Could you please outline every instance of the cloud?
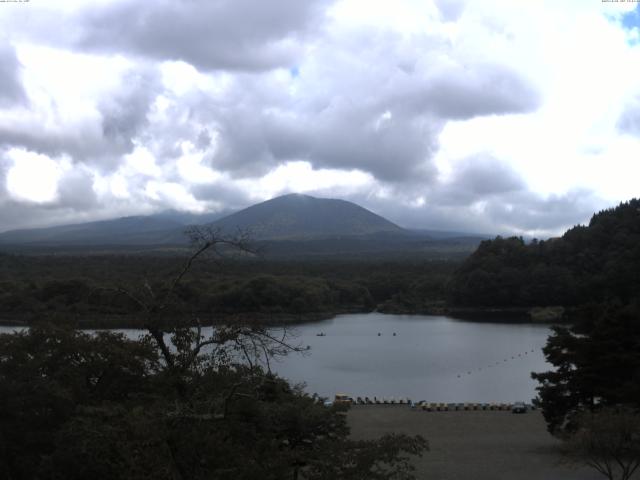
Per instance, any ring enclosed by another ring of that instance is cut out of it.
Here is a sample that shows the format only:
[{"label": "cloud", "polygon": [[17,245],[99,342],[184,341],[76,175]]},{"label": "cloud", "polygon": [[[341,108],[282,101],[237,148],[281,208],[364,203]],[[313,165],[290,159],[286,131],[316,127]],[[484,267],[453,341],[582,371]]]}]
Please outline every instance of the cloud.
[{"label": "cloud", "polygon": [[345,192],[344,196],[388,218],[403,227],[478,233],[490,235],[502,234],[506,235],[519,234],[543,237],[560,235],[567,227],[586,222],[594,212],[607,206],[607,202],[589,189],[576,189],[560,195],[542,195],[531,191],[522,177],[504,161],[485,153],[480,155],[459,160],[450,174],[429,185],[413,184],[388,185],[384,187],[369,186],[368,190]]},{"label": "cloud", "polygon": [[79,47],[90,51],[131,54],[160,60],[182,60],[204,70],[237,70],[260,71],[294,64],[301,51],[299,40],[308,28],[312,28],[322,21],[323,8],[328,2],[321,0],[274,0],[267,2],[257,2],[250,0],[198,0],[180,1],[161,0],[152,2],[122,1],[86,9],[78,20],[82,26],[81,31],[74,43]]},{"label": "cloud", "polygon": [[467,66],[457,65],[446,70],[433,79],[431,84],[424,91],[424,99],[422,104],[444,118],[460,120],[472,118],[477,116],[532,112],[541,104],[538,92],[526,81],[514,71],[504,66],[498,65],[481,64]]},{"label": "cloud", "polygon": [[102,131],[104,139],[119,153],[129,153],[134,149],[133,139],[141,133],[148,124],[147,116],[154,101],[161,88],[160,80],[156,71],[149,69],[129,71],[123,78],[120,87],[113,95],[102,99],[98,107],[102,118]]},{"label": "cloud", "polygon": [[93,188],[94,178],[92,174],[88,171],[79,169],[75,169],[67,172],[61,177],[58,183],[58,206],[70,208],[76,210],[89,210],[98,206],[98,198]]},{"label": "cloud", "polygon": [[10,44],[0,40],[0,108],[6,108],[27,103],[27,97],[23,87],[20,72],[21,66],[16,54],[14,47]]},{"label": "cloud", "polygon": [[462,14],[464,10],[465,4],[465,0],[435,0],[435,3],[444,21],[450,22],[458,20]]},{"label": "cloud", "polygon": [[529,192],[523,192],[503,198],[491,200],[484,205],[481,212],[487,215],[494,225],[498,225],[505,231],[509,230],[524,234],[547,236],[562,233],[567,227],[587,222],[594,212],[607,206],[605,202],[592,192],[588,190],[574,190],[562,195],[552,195],[546,198]]},{"label": "cloud", "polygon": [[7,148],[22,148],[51,157],[68,155],[74,162],[93,166],[101,170],[113,170],[124,161],[122,157],[134,149],[134,139],[143,133],[144,128],[148,125],[147,117],[162,87],[158,70],[141,66],[127,70],[113,88],[102,92],[88,102],[79,100],[75,112],[71,102],[58,104],[54,98],[51,102],[35,106],[30,110],[4,114],[0,110],[0,146]]},{"label": "cloud", "polygon": [[15,200],[40,204],[46,204],[55,201],[57,197],[57,185],[62,172],[58,162],[46,156],[19,149],[14,149],[6,153],[13,163],[8,169],[6,175],[6,186],[11,197]]},{"label": "cloud", "polygon": [[[406,226],[488,232],[552,232],[585,219],[602,204],[603,191],[611,205],[633,190],[640,140],[640,104],[630,100],[637,92],[640,52],[631,41],[637,34],[617,5],[579,2],[532,2],[518,6],[499,0],[480,5],[462,0],[371,2],[364,0],[273,0],[192,0],[145,2],[96,0],[90,6],[79,0],[68,0],[55,7],[32,5],[27,15],[8,9],[0,15],[0,27],[8,39],[0,49],[0,152],[20,150],[52,160],[61,169],[55,182],[46,182],[47,202],[38,204],[16,194],[15,171],[11,174],[12,193],[5,190],[13,160],[0,160],[0,195],[6,227],[149,212],[169,207],[199,210],[239,208],[275,195],[297,191],[354,200]],[[21,169],[36,176],[42,173],[28,165]]]},{"label": "cloud", "polygon": [[[379,198],[369,195],[353,195],[348,198],[362,205],[406,228],[479,233],[487,235],[524,235],[542,238],[561,235],[569,226],[586,223],[594,212],[610,205],[591,191],[572,191],[565,194],[546,197],[525,190],[487,198],[463,204],[451,204],[443,203],[427,192],[421,192],[422,196],[400,191],[392,192],[393,203],[388,198]],[[422,198],[424,202],[416,202],[416,198]]]},{"label": "cloud", "polygon": [[486,154],[482,154],[464,159],[457,164],[449,179],[439,184],[435,190],[434,194],[442,204],[455,205],[468,205],[481,200],[512,193],[526,191],[527,187],[523,178],[511,167],[506,163]]},{"label": "cloud", "polygon": [[447,122],[479,116],[528,113],[536,109],[540,102],[538,93],[518,72],[501,65],[462,62],[441,40],[428,35],[415,36],[409,48],[400,34],[359,29],[346,32],[330,32],[316,48],[313,56],[300,63],[297,76],[241,77],[224,91],[224,100],[206,98],[200,103],[217,135],[217,152],[210,157],[212,167],[232,172],[236,176],[263,175],[282,162],[301,160],[310,162],[315,168],[356,169],[370,173],[380,180],[392,182],[413,181],[431,182],[437,173],[431,160],[438,149],[438,136]]},{"label": "cloud", "polygon": [[625,107],[619,118],[616,127],[623,133],[640,136],[640,98],[636,98],[628,103]]}]

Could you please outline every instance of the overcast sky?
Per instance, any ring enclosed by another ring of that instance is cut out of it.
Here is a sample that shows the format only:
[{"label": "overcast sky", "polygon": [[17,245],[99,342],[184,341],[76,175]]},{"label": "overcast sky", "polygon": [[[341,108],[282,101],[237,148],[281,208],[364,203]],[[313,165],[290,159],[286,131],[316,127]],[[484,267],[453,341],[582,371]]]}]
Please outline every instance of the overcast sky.
[{"label": "overcast sky", "polygon": [[291,191],[352,200],[406,227],[548,236],[588,219],[594,211],[640,195],[640,15],[635,3],[615,3],[598,0],[404,0],[384,1],[362,0],[111,0],[0,2],[0,230],[151,213],[170,208],[198,212],[238,209]]}]

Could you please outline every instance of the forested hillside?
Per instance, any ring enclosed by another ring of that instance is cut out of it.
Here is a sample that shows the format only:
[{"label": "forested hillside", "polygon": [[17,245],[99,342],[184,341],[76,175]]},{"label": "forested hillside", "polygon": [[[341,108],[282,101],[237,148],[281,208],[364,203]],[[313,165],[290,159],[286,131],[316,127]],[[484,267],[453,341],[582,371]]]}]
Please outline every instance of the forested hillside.
[{"label": "forested hillside", "polygon": [[601,211],[594,215],[587,226],[576,226],[566,232],[562,237],[541,241],[534,240],[528,244],[520,237],[500,238],[484,241],[453,275],[449,287],[449,299],[452,304],[464,306],[490,306],[579,305],[587,302],[616,301],[627,303],[640,294],[640,199],[633,199],[614,208]]},{"label": "forested hillside", "polygon": [[[203,262],[195,266],[175,294],[174,307],[179,311],[189,311],[203,319],[222,319],[226,316],[238,314],[258,314],[259,318],[279,320],[294,316],[298,321],[345,312],[366,312],[377,308],[389,312],[426,311],[432,306],[444,304],[446,282],[458,263],[453,261],[420,260],[372,261],[320,260],[295,261],[219,260],[215,263]],[[137,291],[146,283],[157,290],[183,266],[184,258],[177,256],[94,255],[90,256],[38,256],[0,255],[0,323],[31,323],[43,318],[74,322],[83,326],[133,326],[132,317],[138,312],[135,303],[117,291],[122,287]]]}]

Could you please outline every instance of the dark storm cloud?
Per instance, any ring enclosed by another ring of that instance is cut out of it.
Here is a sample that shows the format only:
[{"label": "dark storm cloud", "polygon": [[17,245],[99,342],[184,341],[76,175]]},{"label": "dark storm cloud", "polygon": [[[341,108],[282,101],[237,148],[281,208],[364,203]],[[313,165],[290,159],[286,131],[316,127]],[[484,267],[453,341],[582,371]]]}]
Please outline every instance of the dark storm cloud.
[{"label": "dark storm cloud", "polygon": [[20,72],[21,65],[20,64],[13,46],[5,42],[0,39],[0,108],[4,108],[26,103],[27,97],[23,87]]},{"label": "dark storm cloud", "polygon": [[253,203],[250,199],[246,192],[230,183],[218,183],[214,184],[204,184],[196,185],[191,188],[191,192],[197,200],[213,201],[224,205],[224,208],[234,210],[246,207]]},{"label": "dark storm cloud", "polygon": [[102,131],[105,139],[114,149],[123,153],[130,153],[133,148],[133,140],[148,124],[147,116],[151,106],[161,88],[158,73],[154,70],[145,70],[141,71],[132,71],[126,74],[121,82],[121,86],[115,94],[102,100],[99,107],[102,117]]},{"label": "dark storm cloud", "polygon": [[212,163],[217,168],[231,171],[241,175],[251,176],[263,174],[280,162],[292,160],[308,160],[315,168],[359,169],[371,173],[381,180],[399,181],[411,175],[426,179],[431,172],[420,170],[435,148],[436,135],[440,127],[439,122],[425,122],[412,118],[395,118],[380,121],[383,113],[350,104],[342,104],[338,101],[321,112],[297,112],[291,115],[274,115],[267,112],[258,117],[248,112],[235,112],[220,119],[220,148]]},{"label": "dark storm cloud", "polygon": [[98,203],[96,194],[93,188],[93,177],[90,173],[77,169],[68,172],[61,178],[58,184],[58,200],[57,204],[64,207],[70,207],[77,210],[85,210],[96,207]]},{"label": "dark storm cloud", "polygon": [[106,154],[109,150],[108,146],[101,136],[97,136],[94,129],[88,124],[80,125],[75,128],[59,128],[46,126],[41,129],[34,129],[32,124],[13,124],[0,126],[0,146],[7,148],[12,147],[21,148],[52,157],[68,154],[75,159],[90,159],[94,161],[99,159],[101,164],[105,163],[116,164],[120,161],[119,156]]},{"label": "dark storm cloud", "polygon": [[429,161],[437,148],[437,136],[443,124],[440,120],[413,116],[397,116],[390,112],[378,109],[374,106],[366,107],[356,106],[346,99],[334,103],[318,114],[310,115],[302,121],[269,122],[267,137],[269,148],[276,158],[285,159],[301,158],[309,161],[317,168],[356,169],[372,173],[379,180],[396,182],[412,178],[428,182],[436,173]]},{"label": "dark storm cloud", "polygon": [[[259,176],[285,160],[308,160],[315,168],[358,169],[371,173],[379,180],[392,182],[413,181],[432,181],[436,172],[431,160],[438,148],[438,136],[447,121],[469,119],[477,116],[522,113],[536,108],[540,102],[537,92],[515,72],[503,67],[483,64],[441,69],[435,75],[423,68],[399,69],[393,54],[395,46],[370,52],[358,63],[359,69],[339,69],[340,65],[319,64],[318,77],[327,79],[328,85],[302,79],[297,87],[306,93],[304,99],[273,93],[268,87],[262,88],[243,80],[229,94],[229,99],[222,104],[203,101],[213,105],[205,109],[219,132],[219,151],[210,161],[215,168],[229,171],[238,176]],[[383,39],[392,45],[400,39],[393,37]]]},{"label": "dark storm cloud", "polygon": [[482,199],[526,190],[526,184],[519,174],[507,164],[487,155],[478,155],[464,160],[456,166],[449,181],[438,186],[435,193],[440,203],[451,205],[467,205]]},{"label": "dark storm cloud", "polygon": [[80,48],[103,52],[117,52],[143,56],[161,60],[182,60],[204,70],[224,69],[237,70],[263,70],[290,65],[299,52],[295,40],[306,29],[320,22],[323,8],[328,2],[324,0],[273,0],[267,1],[241,0],[158,0],[153,2],[127,1],[86,9],[80,20],[82,28],[76,43]]},{"label": "dark storm cloud", "polygon": [[540,106],[540,99],[536,90],[514,71],[503,66],[485,64],[472,66],[459,66],[446,70],[433,79],[430,84],[425,86],[422,99],[416,101],[415,105],[429,110],[442,117],[449,119],[468,119],[477,116],[532,112]]}]

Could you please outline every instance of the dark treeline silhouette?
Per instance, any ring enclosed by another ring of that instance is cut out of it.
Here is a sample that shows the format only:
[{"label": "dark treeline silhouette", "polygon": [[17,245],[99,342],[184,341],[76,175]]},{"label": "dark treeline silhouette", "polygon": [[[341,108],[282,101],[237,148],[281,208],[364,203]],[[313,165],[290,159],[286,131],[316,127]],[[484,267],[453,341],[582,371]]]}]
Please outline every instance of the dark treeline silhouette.
[{"label": "dark treeline silhouette", "polygon": [[585,411],[592,412],[606,407],[631,406],[634,410],[640,408],[640,302],[634,302],[628,305],[610,304],[592,304],[581,307],[572,315],[574,322],[568,326],[555,326],[544,350],[547,361],[555,367],[552,371],[533,374],[533,378],[540,382],[539,391],[540,403],[549,429],[552,433],[561,435],[577,431],[581,425],[577,421]]},{"label": "dark treeline silhouette", "polygon": [[464,306],[539,306],[554,305],[575,306],[590,302],[616,301],[627,303],[640,292],[640,200],[634,199],[618,206],[595,214],[587,226],[576,226],[569,230],[561,237],[542,241],[534,240],[528,244],[520,237],[502,238],[482,242],[477,249],[454,274],[449,285],[449,299],[452,304]]},{"label": "dark treeline silhouette", "polygon": [[501,239],[483,243],[478,250],[455,274],[452,282],[451,297],[456,302],[473,305],[558,305],[571,306],[567,325],[554,327],[543,351],[553,370],[533,373],[532,377],[539,382],[537,403],[541,408],[550,432],[565,440],[568,452],[612,479],[617,469],[629,473],[640,464],[640,433],[637,429],[640,400],[640,201],[635,199],[594,215],[588,225],[573,227],[560,238],[526,245],[520,238]]},{"label": "dark treeline silhouette", "polygon": [[[444,302],[446,282],[459,263],[451,260],[409,261],[375,261],[317,260],[291,261],[230,259],[213,262],[204,261],[194,266],[190,276],[180,285],[173,307],[179,311],[189,311],[202,317],[239,314],[260,314],[267,317],[283,315],[303,316],[319,314],[329,315],[342,312],[366,312],[378,308],[387,312],[425,311]],[[136,310],[129,298],[118,295],[112,286],[133,287],[143,278],[152,286],[157,286],[180,267],[182,259],[178,256],[110,255],[62,255],[56,256],[0,255],[0,320],[31,323],[44,316],[71,319],[84,326],[127,326],[131,320],[127,316]]]}]

